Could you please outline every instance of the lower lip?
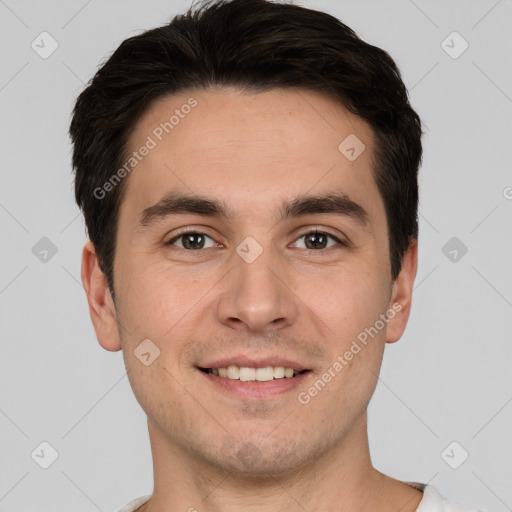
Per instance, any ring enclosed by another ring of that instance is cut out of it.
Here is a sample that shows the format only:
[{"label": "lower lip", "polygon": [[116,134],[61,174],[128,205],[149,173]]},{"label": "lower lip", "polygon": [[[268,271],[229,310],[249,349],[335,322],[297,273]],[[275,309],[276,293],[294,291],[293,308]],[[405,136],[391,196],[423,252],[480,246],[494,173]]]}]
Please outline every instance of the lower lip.
[{"label": "lower lip", "polygon": [[310,370],[299,374],[291,378],[274,379],[270,381],[242,381],[218,376],[198,370],[204,376],[213,384],[221,387],[230,392],[243,398],[253,398],[260,399],[279,395],[289,391],[299,386],[310,373]]}]

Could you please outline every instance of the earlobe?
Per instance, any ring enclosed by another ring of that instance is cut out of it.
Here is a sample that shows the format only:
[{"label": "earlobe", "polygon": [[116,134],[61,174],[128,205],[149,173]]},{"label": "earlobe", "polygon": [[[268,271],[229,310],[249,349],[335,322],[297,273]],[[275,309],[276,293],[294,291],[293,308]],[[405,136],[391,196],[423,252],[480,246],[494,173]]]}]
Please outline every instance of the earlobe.
[{"label": "earlobe", "polygon": [[103,348],[110,351],[117,351],[122,349],[121,345],[116,314],[115,306],[110,293],[106,277],[100,267],[98,257],[92,242],[88,241],[85,245],[83,251],[82,256],[81,279],[86,293],[90,315],[96,334],[98,341]]},{"label": "earlobe", "polygon": [[418,244],[417,239],[412,239],[402,261],[402,267],[399,275],[393,284],[391,299],[389,306],[395,313],[388,323],[386,333],[386,343],[393,343],[399,340],[405,330],[408,320],[412,304],[412,292],[417,270],[417,258]]}]

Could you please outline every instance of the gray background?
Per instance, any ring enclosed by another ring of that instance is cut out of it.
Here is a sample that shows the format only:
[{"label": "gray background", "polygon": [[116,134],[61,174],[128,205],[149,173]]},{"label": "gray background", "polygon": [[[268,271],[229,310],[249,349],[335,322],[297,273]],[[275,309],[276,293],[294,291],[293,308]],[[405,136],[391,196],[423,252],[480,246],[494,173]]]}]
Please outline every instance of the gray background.
[{"label": "gray background", "polygon": [[[451,1],[400,0],[390,1],[301,1],[302,5],[328,11],[342,19],[364,39],[387,50],[400,66],[413,104],[425,123],[424,162],[421,172],[421,211],[419,266],[411,317],[406,333],[398,343],[387,346],[380,380],[369,410],[370,449],[376,468],[401,480],[433,483],[442,494],[463,503],[499,512],[512,508],[512,388],[511,383],[512,273],[511,269],[512,179],[510,156],[512,128],[512,4],[511,0]],[[130,499],[152,491],[152,464],[145,415],[131,393],[121,353],[106,352],[96,341],[80,279],[80,256],[85,237],[83,221],[73,200],[68,129],[73,101],[100,64],[125,38],[164,23],[190,5],[189,1],[163,0],[114,1],[82,0],[45,2],[0,0],[0,36],[2,63],[0,71],[1,149],[0,223],[2,236],[0,275],[1,348],[0,367],[0,511],[111,511]],[[45,30],[59,43],[56,51],[44,60],[30,45]],[[45,470],[31,456],[45,441],[58,452],[58,459]],[[470,46],[456,58],[464,42],[450,33],[457,31]],[[459,464],[465,449],[470,457],[455,470],[447,464]],[[54,255],[47,241],[46,236],[58,250]]]}]

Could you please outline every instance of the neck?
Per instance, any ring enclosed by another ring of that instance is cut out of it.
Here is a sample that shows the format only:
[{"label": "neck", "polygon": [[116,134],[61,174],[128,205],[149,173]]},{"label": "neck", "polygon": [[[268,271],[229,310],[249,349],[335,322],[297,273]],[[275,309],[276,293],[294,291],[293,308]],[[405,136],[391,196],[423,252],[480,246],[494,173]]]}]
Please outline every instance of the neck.
[{"label": "neck", "polygon": [[295,512],[307,510],[319,510],[330,511],[341,510],[366,512],[377,509],[382,511],[399,509],[403,512],[414,511],[422,497],[422,493],[377,471],[371,463],[368,445],[366,414],[364,414],[340,443],[303,466],[285,474],[259,476],[232,473],[193,457],[189,452],[171,443],[157,426],[148,422],[153,457],[154,477],[154,490],[151,500],[141,507],[137,512],[172,512],[176,511],[203,512],[237,512],[241,510],[255,512]]}]

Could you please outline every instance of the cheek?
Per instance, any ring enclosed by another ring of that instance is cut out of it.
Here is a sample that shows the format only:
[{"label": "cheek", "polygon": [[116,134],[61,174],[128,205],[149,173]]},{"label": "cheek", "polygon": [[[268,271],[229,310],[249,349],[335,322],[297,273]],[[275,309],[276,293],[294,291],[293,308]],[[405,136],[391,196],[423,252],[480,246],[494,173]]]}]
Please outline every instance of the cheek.
[{"label": "cheek", "polygon": [[310,279],[302,279],[297,281],[298,289],[297,296],[305,298],[305,302],[326,325],[326,338],[336,340],[336,344],[342,348],[359,334],[364,329],[373,325],[387,306],[386,300],[389,292],[389,287],[385,286],[384,280],[374,267],[363,263],[355,265],[333,268]]},{"label": "cheek", "polygon": [[122,270],[123,281],[119,286],[119,296],[123,302],[124,316],[127,320],[128,330],[142,336],[159,340],[169,336],[174,326],[183,321],[187,315],[199,302],[207,285],[206,278],[193,277],[190,271],[178,272],[164,263],[148,265],[134,259],[134,263]]},{"label": "cheek", "polygon": [[[202,295],[200,290],[201,284],[196,278],[177,274],[172,275],[168,266],[160,265],[146,266],[134,259],[134,264],[123,268],[123,282],[119,284],[118,308],[123,324],[122,333],[124,361],[133,392],[143,409],[154,418],[159,417],[159,410],[174,411],[181,405],[180,397],[183,391],[181,384],[186,385],[188,376],[176,367],[179,355],[192,329],[187,320],[193,317],[194,309]],[[179,382],[175,379],[179,375]]]},{"label": "cheek", "polygon": [[329,354],[328,361],[323,374],[319,376],[320,380],[329,382],[321,392],[322,398],[316,401],[312,411],[329,408],[331,414],[342,424],[347,421],[347,413],[353,414],[354,418],[363,411],[374,391],[385,345],[385,328],[374,328],[381,314],[386,312],[386,299],[388,290],[383,284],[382,278],[368,266],[332,275],[328,282],[328,289],[322,293],[318,291],[310,298],[317,303],[315,310],[330,329],[325,339]]}]

